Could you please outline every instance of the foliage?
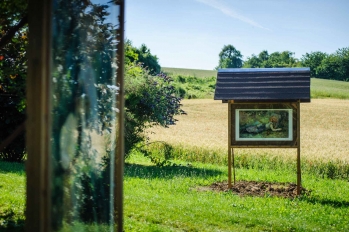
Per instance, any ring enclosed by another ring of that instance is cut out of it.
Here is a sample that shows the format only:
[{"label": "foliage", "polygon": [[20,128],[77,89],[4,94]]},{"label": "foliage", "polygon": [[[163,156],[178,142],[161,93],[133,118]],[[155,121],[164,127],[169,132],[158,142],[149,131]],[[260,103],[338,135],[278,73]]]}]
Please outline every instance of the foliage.
[{"label": "foliage", "polygon": [[82,2],[78,0],[69,1],[65,0],[55,0],[54,5],[52,24],[52,128],[51,136],[52,166],[52,216],[56,219],[52,221],[52,230],[60,230],[65,222],[74,222],[82,220],[86,222],[108,222],[110,218],[110,210],[108,202],[110,198],[110,191],[106,186],[110,183],[107,175],[109,166],[102,162],[104,156],[108,156],[115,147],[115,141],[112,140],[105,152],[97,149],[94,145],[97,136],[100,140],[109,134],[117,134],[116,128],[116,118],[119,111],[115,106],[119,90],[119,79],[116,75],[117,68],[121,67],[116,52],[120,47],[120,36],[119,25],[115,25],[108,20],[111,5],[94,4],[89,1]]},{"label": "foliage", "polygon": [[[27,8],[27,1],[21,0],[5,0],[0,3],[0,108],[0,143],[10,136],[25,120],[25,92],[26,70],[27,57],[26,56],[26,50],[28,43],[27,35],[28,31],[26,14]],[[0,153],[0,158],[4,160],[19,162],[25,158],[25,137],[23,131],[19,136]]]},{"label": "foliage", "polygon": [[301,61],[302,66],[311,68],[310,69],[310,73],[311,77],[319,77],[318,72],[319,74],[319,70],[318,70],[322,62],[328,55],[326,53],[319,51],[315,51],[317,52],[306,53],[306,54],[302,56]]},{"label": "foliage", "polygon": [[321,64],[318,68],[318,72],[317,76],[321,78],[344,81],[349,81],[349,47],[339,49],[334,53],[329,55],[322,60]]},{"label": "foliage", "polygon": [[221,68],[241,68],[243,64],[242,56],[241,52],[237,50],[234,46],[229,44],[230,45],[224,45],[224,46],[219,54],[219,63],[215,70],[217,70]]},{"label": "foliage", "polygon": [[125,115],[126,119],[125,130],[125,153],[128,154],[131,149],[138,143],[145,140],[145,135],[144,133],[147,128],[157,125],[167,127],[175,124],[174,115],[184,113],[180,108],[180,98],[175,96],[175,89],[172,84],[172,79],[164,74],[160,74],[156,76],[150,75],[149,71],[137,65],[131,65],[126,67],[125,82]]},{"label": "foliage", "polygon": [[344,48],[339,49],[334,53],[329,55],[325,53],[319,51],[315,52],[307,53],[302,57],[301,61],[303,66],[310,67],[311,69],[311,75],[312,77],[344,81],[349,81],[349,46]]},{"label": "foliage", "polygon": [[300,65],[299,61],[295,58],[294,57],[294,53],[289,51],[277,52],[272,53],[270,54],[265,50],[264,50],[257,56],[253,54],[252,55],[252,56],[247,58],[247,59],[244,63],[244,68],[272,68],[293,67],[299,67]]},{"label": "foliage", "polygon": [[187,99],[206,98],[212,98],[214,91],[216,82],[216,78],[214,77],[204,77],[200,78],[191,76],[177,75],[173,75],[173,85],[175,88],[176,95],[180,97],[181,98]]},{"label": "foliage", "polygon": [[127,64],[134,63],[132,62],[140,63],[144,68],[148,69],[150,74],[152,75],[156,75],[160,73],[161,68],[158,62],[158,57],[155,55],[151,54],[151,52],[149,48],[144,44],[143,44],[138,48],[132,46],[132,42],[130,40],[126,40],[125,45],[125,63]]}]

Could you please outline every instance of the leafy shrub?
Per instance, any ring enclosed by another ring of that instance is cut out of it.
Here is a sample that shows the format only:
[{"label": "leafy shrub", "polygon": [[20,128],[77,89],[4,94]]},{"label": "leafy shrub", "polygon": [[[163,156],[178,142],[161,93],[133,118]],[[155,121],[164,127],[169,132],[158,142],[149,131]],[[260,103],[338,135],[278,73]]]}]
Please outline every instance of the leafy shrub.
[{"label": "leafy shrub", "polygon": [[146,140],[145,130],[150,127],[158,125],[166,127],[170,125],[174,125],[176,121],[174,118],[175,115],[184,113],[180,108],[180,98],[175,95],[176,91],[172,83],[172,79],[164,74],[159,74],[155,76],[150,75],[149,71],[138,65],[131,64],[126,68],[125,83],[125,153],[127,157],[133,147],[138,143]]}]

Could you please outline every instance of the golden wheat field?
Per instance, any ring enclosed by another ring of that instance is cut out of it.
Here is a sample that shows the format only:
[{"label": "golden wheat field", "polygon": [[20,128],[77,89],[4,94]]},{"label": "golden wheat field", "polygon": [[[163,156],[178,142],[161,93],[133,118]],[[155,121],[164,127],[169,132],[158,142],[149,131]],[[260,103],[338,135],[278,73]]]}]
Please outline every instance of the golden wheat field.
[{"label": "golden wheat field", "polygon": [[[301,103],[301,157],[310,160],[318,159],[329,160],[340,160],[345,162],[349,162],[349,100],[327,99],[315,99],[310,103]],[[150,141],[165,141],[172,145],[179,145],[189,147],[201,147],[207,149],[220,150],[224,155],[227,151],[228,131],[228,104],[224,104],[219,101],[207,99],[182,100],[183,108],[188,114],[175,117],[179,120],[176,125],[167,128],[157,127],[150,130],[156,134],[149,133]],[[296,149],[257,149],[234,149],[237,155],[244,153],[255,154],[266,154],[272,156],[283,156],[286,158],[296,158]]]}]

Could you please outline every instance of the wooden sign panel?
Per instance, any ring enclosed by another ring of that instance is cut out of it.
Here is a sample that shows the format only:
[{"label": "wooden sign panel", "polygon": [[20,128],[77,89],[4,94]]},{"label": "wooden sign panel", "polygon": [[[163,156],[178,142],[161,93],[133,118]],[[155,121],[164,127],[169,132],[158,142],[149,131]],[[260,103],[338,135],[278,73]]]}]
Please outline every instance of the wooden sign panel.
[{"label": "wooden sign panel", "polygon": [[229,123],[231,139],[231,147],[297,147],[297,138],[298,134],[297,125],[299,123],[298,114],[298,105],[297,101],[292,103],[230,103],[230,109],[231,119]]}]

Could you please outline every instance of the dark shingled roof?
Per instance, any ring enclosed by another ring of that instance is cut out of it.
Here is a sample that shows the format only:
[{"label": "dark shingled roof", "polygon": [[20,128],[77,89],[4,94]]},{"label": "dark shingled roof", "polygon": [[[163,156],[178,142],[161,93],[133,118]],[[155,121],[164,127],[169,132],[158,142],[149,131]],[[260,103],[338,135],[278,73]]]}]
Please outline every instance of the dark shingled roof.
[{"label": "dark shingled roof", "polygon": [[310,102],[310,68],[240,68],[242,69],[234,68],[229,69],[219,69],[217,75],[217,79],[214,98],[216,100],[233,100],[237,102],[245,102],[249,101],[258,102],[285,101],[293,101]]}]

